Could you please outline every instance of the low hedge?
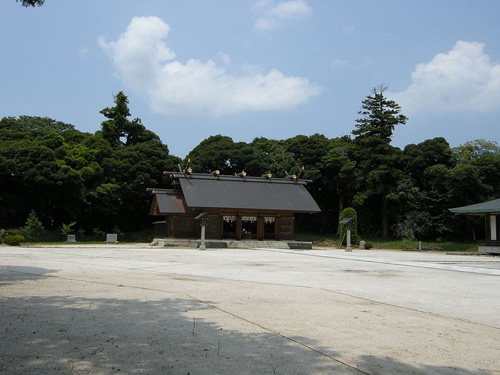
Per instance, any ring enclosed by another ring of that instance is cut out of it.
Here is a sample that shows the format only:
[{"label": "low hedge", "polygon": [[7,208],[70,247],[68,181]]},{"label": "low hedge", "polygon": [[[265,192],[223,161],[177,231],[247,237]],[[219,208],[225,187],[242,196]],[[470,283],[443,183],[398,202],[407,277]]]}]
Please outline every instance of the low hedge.
[{"label": "low hedge", "polygon": [[13,246],[17,246],[26,239],[21,235],[8,235],[3,238],[3,242],[8,245]]}]

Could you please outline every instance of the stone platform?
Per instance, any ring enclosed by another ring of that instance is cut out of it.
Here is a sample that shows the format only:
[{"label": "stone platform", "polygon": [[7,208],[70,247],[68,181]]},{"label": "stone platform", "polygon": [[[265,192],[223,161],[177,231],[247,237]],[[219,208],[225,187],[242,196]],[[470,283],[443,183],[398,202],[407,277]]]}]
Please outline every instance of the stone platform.
[{"label": "stone platform", "polygon": [[[255,240],[206,240],[205,242],[206,248],[230,248],[235,249],[239,248],[243,249],[260,248],[294,249],[312,249],[312,242],[300,241],[277,241],[265,240],[261,241]],[[152,242],[152,246],[169,247],[173,247],[177,248],[181,247],[194,248],[199,248],[201,240],[185,239],[173,239],[155,238]]]}]

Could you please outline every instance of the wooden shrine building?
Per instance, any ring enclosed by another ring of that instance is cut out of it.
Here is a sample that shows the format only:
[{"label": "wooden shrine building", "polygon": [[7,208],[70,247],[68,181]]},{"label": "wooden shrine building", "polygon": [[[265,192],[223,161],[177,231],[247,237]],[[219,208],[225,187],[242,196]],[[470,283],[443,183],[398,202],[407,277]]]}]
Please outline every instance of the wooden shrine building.
[{"label": "wooden shrine building", "polygon": [[295,175],[288,178],[272,178],[270,174],[262,177],[248,177],[244,172],[236,176],[220,175],[217,171],[211,174],[185,172],[165,172],[173,181],[173,189],[148,189],[153,195],[150,214],[166,218],[155,223],[155,238],[200,238],[200,222],[196,218],[201,214],[208,218],[206,226],[206,239],[219,239],[294,240],[294,213],[317,213],[321,210],[305,187],[308,181],[298,179]]}]

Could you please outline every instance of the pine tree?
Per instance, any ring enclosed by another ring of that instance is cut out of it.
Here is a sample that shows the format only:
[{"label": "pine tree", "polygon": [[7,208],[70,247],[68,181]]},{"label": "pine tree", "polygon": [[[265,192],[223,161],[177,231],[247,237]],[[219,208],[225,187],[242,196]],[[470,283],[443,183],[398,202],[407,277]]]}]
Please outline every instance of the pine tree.
[{"label": "pine tree", "polygon": [[383,86],[377,86],[372,92],[362,103],[362,109],[358,112],[362,117],[356,120],[356,129],[351,132],[355,137],[353,141],[357,164],[357,174],[358,192],[354,198],[354,204],[361,207],[369,200],[380,212],[381,233],[383,237],[388,237],[389,231],[387,200],[387,196],[397,184],[401,174],[398,164],[402,151],[390,145],[395,125],[405,124],[408,118],[400,113],[401,107],[395,102],[386,98],[384,93],[387,88]]}]

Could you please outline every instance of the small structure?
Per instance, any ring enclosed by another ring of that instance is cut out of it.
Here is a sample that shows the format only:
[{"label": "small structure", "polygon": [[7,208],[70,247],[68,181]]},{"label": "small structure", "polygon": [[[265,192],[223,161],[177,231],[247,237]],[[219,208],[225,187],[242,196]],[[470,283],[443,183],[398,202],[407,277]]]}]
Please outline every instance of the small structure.
[{"label": "small structure", "polygon": [[478,251],[482,253],[495,253],[500,254],[500,241],[498,240],[499,224],[498,216],[500,215],[500,199],[492,200],[492,201],[449,209],[452,213],[464,215],[476,215],[485,216],[486,232],[486,240],[479,243]]},{"label": "small structure", "polygon": [[[217,240],[225,239],[282,240],[294,240],[294,213],[315,213],[321,211],[305,186],[310,181],[298,179],[295,175],[289,178],[274,178],[269,174],[262,177],[248,177],[244,172],[234,176],[220,174],[216,172],[209,174],[193,173],[187,170],[183,172],[165,172],[173,181],[173,189],[147,189],[153,193],[153,198],[150,215],[164,216],[165,220],[155,222],[155,238],[200,238],[202,228],[206,228],[206,238]],[[205,213],[207,221],[205,226],[200,226],[196,216]]]},{"label": "small structure", "polygon": [[69,234],[68,236],[67,234],[67,238],[65,242],[71,243],[75,243],[77,242],[76,240],[76,236],[74,235]]},{"label": "small structure", "polygon": [[338,224],[345,225],[346,231],[346,246],[345,250],[346,252],[350,252],[352,251],[351,242],[351,233],[352,227],[355,222],[354,218],[348,217],[347,218],[343,218]]},{"label": "small structure", "polygon": [[107,244],[111,243],[115,244],[118,243],[118,238],[117,240],[118,235],[116,234],[106,234],[106,239],[105,243]]},{"label": "small structure", "polygon": [[206,246],[205,242],[206,236],[206,227],[208,224],[208,216],[204,213],[202,213],[195,217],[195,220],[199,220],[201,228],[201,240],[199,248],[201,250],[206,250]]}]

